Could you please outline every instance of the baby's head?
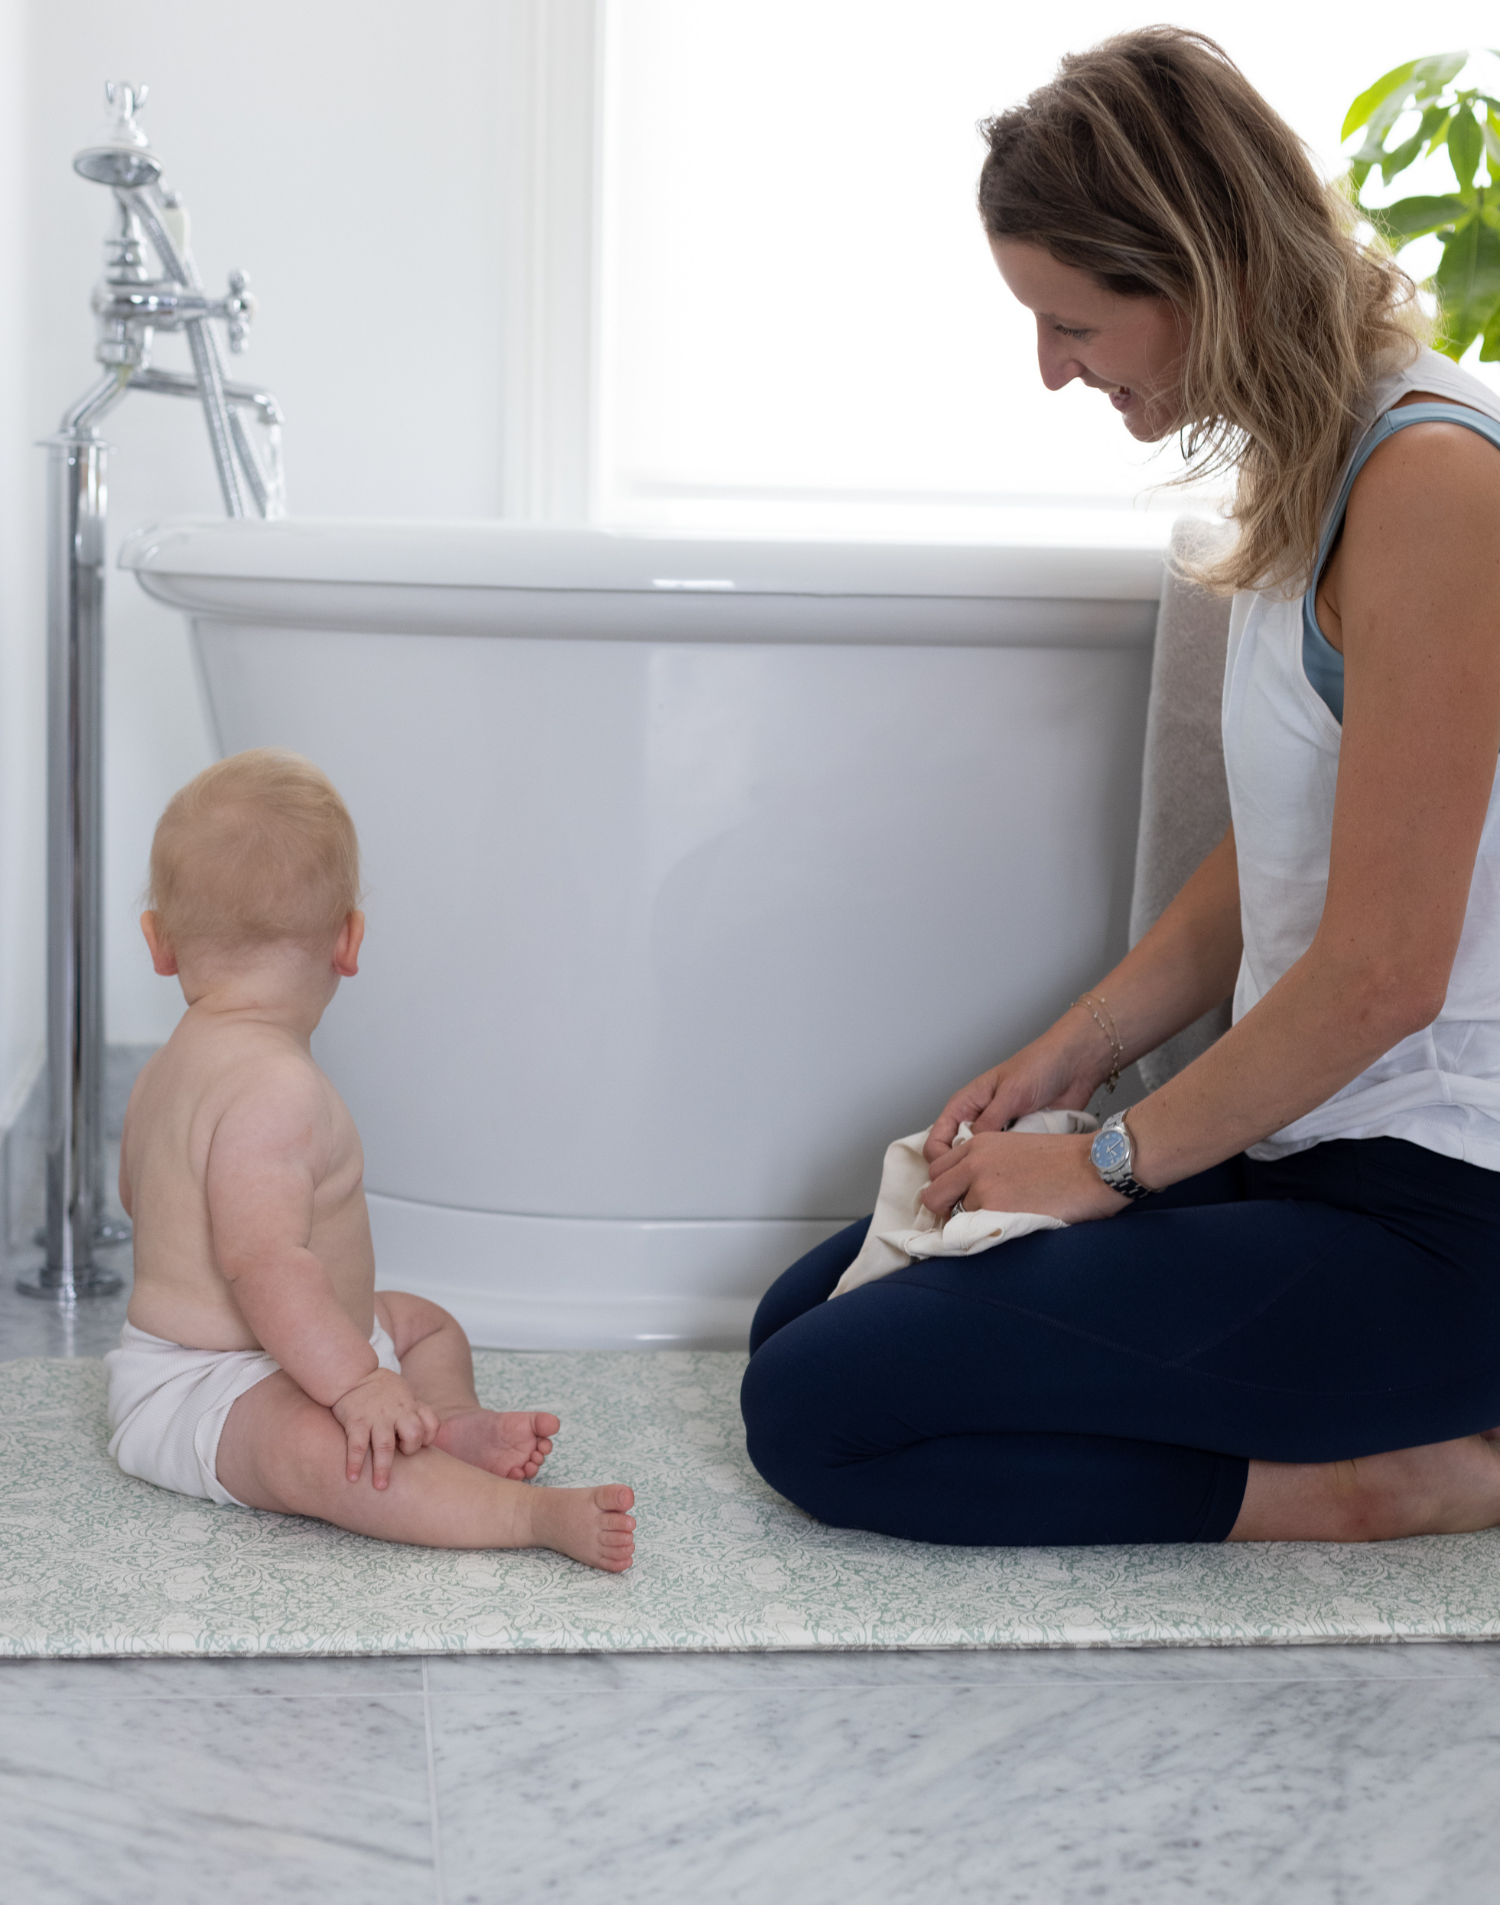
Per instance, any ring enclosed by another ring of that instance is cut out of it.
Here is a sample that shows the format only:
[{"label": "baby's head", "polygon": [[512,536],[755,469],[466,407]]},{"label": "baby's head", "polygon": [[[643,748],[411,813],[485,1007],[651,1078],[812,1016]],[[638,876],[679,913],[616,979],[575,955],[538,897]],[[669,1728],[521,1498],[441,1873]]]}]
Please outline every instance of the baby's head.
[{"label": "baby's head", "polygon": [[159,971],[176,971],[179,962],[241,965],[270,955],[301,951],[321,961],[330,957],[350,929],[358,946],[359,852],[355,827],[337,791],[316,765],[289,751],[265,748],[246,751],[212,765],[173,797],[157,826],[151,851],[148,911],[143,920]]}]

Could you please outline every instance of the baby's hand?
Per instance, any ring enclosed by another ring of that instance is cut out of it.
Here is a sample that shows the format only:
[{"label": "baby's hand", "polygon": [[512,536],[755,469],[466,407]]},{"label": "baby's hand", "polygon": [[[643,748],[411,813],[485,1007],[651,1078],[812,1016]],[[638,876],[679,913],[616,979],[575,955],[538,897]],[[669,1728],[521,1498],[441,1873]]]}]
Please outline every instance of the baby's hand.
[{"label": "baby's hand", "polygon": [[374,1487],[379,1491],[388,1488],[396,1445],[409,1456],[434,1441],[440,1425],[438,1415],[426,1404],[419,1402],[402,1375],[379,1367],[334,1402],[331,1411],[347,1433],[347,1478],[351,1483],[360,1480],[367,1451],[372,1455]]}]

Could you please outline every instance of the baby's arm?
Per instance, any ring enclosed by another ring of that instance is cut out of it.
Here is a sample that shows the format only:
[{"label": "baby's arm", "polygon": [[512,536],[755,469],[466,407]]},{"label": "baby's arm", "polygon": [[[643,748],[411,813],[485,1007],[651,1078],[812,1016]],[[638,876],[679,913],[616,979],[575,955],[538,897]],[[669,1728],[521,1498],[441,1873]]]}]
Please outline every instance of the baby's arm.
[{"label": "baby's arm", "polygon": [[437,1414],[418,1401],[402,1376],[379,1367],[377,1354],[340,1304],[320,1260],[310,1249],[315,1191],[328,1165],[327,1111],[318,1087],[300,1066],[266,1067],[230,1104],[215,1128],[208,1159],[206,1186],[216,1259],[242,1314],[261,1344],[311,1398],[329,1408],[347,1432],[347,1479],[357,1482],[369,1450],[376,1489],[387,1487],[396,1445],[409,1455],[433,1440],[439,1427]]}]

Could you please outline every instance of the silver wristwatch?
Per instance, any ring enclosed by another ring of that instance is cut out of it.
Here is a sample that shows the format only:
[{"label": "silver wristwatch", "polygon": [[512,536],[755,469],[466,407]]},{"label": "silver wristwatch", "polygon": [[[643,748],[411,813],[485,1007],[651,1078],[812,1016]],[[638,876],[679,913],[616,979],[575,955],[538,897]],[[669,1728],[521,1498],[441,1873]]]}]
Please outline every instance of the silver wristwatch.
[{"label": "silver wristwatch", "polygon": [[1109,1116],[1094,1137],[1090,1150],[1090,1158],[1104,1183],[1112,1189],[1132,1200],[1151,1194],[1150,1189],[1132,1175],[1134,1162],[1133,1142],[1126,1126],[1124,1111]]}]

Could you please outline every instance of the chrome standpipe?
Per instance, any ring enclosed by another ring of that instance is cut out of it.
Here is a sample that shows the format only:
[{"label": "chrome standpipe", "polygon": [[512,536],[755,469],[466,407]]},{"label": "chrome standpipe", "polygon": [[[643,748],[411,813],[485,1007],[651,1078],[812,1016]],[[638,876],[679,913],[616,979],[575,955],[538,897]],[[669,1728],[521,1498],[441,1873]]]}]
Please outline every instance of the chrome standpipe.
[{"label": "chrome standpipe", "polygon": [[[146,88],[122,82],[105,88],[114,116],[102,143],[75,155],[74,170],[113,189],[119,221],[106,243],[106,271],[93,299],[100,330],[95,354],[105,373],[65,415],[48,451],[47,1193],[44,1264],[17,1287],[68,1308],[83,1298],[115,1293],[123,1279],[93,1258],[97,1249],[128,1240],[130,1229],[108,1218],[103,1109],[104,1026],[102,940],[102,678],[107,446],[95,427],[131,389],[196,398],[202,403],[225,510],[234,518],[245,515],[245,491],[262,518],[285,514],[278,405],[269,393],[225,380],[210,319],[226,322],[231,351],[243,350],[255,307],[243,274],[234,273],[224,300],[205,295],[188,246],[186,210],[160,183],[162,167],[136,122]],[[194,376],[150,368],[153,332],[179,328],[187,333]],[[257,452],[243,418],[248,409],[264,430],[264,462]],[[147,270],[143,241],[148,239],[160,263],[159,277]]]}]

